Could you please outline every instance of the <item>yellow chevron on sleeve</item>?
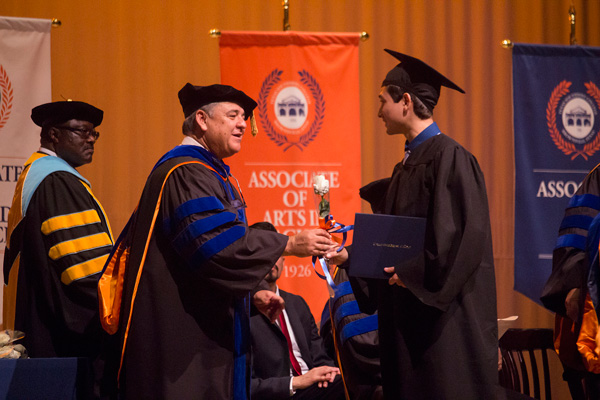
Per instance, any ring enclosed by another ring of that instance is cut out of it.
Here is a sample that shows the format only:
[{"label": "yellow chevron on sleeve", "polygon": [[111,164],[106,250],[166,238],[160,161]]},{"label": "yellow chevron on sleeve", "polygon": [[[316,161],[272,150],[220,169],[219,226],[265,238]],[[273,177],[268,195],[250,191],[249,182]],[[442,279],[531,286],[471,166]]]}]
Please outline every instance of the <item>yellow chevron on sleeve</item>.
[{"label": "yellow chevron on sleeve", "polygon": [[96,210],[92,209],[84,211],[62,215],[50,218],[43,222],[41,226],[41,230],[43,234],[48,235],[56,231],[101,222],[100,218]]},{"label": "yellow chevron on sleeve", "polygon": [[84,182],[80,181],[85,188],[95,201],[98,206],[100,209],[104,217],[104,221],[106,222],[108,229],[108,233],[110,236],[112,241],[114,242],[111,228],[110,223],[104,210],[104,209],[99,201],[92,192],[90,187]]},{"label": "yellow chevron on sleeve", "polygon": [[100,233],[58,243],[49,250],[49,256],[52,260],[56,260],[64,256],[105,246],[113,245],[109,235],[105,232]]},{"label": "yellow chevron on sleeve", "polygon": [[65,285],[69,285],[74,281],[101,272],[108,258],[109,254],[105,254],[105,255],[92,259],[86,261],[76,265],[70,267],[61,273],[61,280]]}]

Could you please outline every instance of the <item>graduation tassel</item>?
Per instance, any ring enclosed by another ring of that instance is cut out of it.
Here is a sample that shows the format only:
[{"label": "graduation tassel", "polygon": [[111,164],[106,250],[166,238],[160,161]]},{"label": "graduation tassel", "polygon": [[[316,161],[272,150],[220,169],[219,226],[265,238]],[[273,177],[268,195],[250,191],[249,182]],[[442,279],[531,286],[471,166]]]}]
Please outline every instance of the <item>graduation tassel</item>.
[{"label": "graduation tassel", "polygon": [[253,110],[251,117],[250,118],[251,128],[251,132],[254,137],[256,137],[258,133],[258,130],[255,115]]}]

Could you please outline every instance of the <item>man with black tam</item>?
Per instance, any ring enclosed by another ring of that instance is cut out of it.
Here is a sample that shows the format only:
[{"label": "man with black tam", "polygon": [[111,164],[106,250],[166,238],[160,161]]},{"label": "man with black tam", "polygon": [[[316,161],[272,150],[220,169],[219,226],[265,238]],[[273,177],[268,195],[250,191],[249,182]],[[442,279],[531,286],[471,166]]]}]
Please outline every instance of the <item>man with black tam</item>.
[{"label": "man with black tam", "polygon": [[178,93],[185,117],[182,143],[165,154],[157,163],[149,176],[138,206],[121,237],[130,242],[120,313],[118,361],[120,394],[128,399],[227,399],[244,400],[250,398],[249,308],[251,300],[272,322],[281,311],[283,300],[270,290],[258,290],[250,296],[281,255],[307,256],[322,255],[335,244],[327,232],[319,229],[303,232],[291,237],[275,232],[247,229],[246,206],[240,187],[223,160],[239,152],[247,121],[257,103],[241,91],[226,85],[195,86],[188,83]]},{"label": "man with black tam", "polygon": [[[385,50],[402,62],[389,72],[382,84],[379,114],[386,126],[388,135],[403,134],[406,139],[404,160],[396,165],[391,177],[371,183],[360,190],[361,197],[369,202],[374,213],[427,218],[423,256],[397,266],[384,269],[391,277],[386,280],[350,278],[361,311],[369,313],[378,312],[381,363],[384,397],[388,399],[496,399],[498,351],[495,280],[488,203],[483,175],[475,157],[454,140],[442,133],[431,117],[443,86],[465,93],[462,89],[422,61],[394,51]],[[337,255],[333,252],[327,255],[335,263],[347,268],[353,252],[351,248]]]},{"label": "man with black tam", "polygon": [[60,101],[37,106],[32,111],[31,118],[41,129],[41,148],[27,160],[19,178],[8,217],[7,243],[4,256],[4,274],[6,286],[4,292],[4,327],[25,332],[23,343],[31,357],[87,357],[94,358],[98,355],[103,335],[98,316],[97,282],[113,243],[108,220],[100,204],[91,191],[90,183],[75,168],[91,162],[99,135],[95,129],[103,120],[103,111],[87,103],[76,101]]}]

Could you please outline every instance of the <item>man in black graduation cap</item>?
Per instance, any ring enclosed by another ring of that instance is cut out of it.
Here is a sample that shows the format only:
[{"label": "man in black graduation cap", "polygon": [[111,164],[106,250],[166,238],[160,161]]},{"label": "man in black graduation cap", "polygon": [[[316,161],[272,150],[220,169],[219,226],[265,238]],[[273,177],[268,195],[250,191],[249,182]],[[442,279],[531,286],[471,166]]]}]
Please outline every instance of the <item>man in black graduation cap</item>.
[{"label": "man in black graduation cap", "polygon": [[[354,291],[362,311],[371,313],[378,310],[381,363],[384,395],[386,399],[495,399],[498,354],[495,280],[488,203],[483,175],[475,157],[454,140],[442,133],[431,117],[443,86],[465,93],[460,87],[420,60],[391,50],[385,50],[401,62],[386,75],[379,95],[380,103],[379,116],[384,122],[389,135],[403,134],[406,138],[405,158],[395,166],[392,177],[371,183],[360,190],[361,197],[369,202],[374,213],[427,218],[425,242],[423,256],[399,267],[384,268],[390,275],[389,280],[365,280],[351,278]],[[328,254],[334,263],[345,263],[351,255],[351,248],[346,252]]]},{"label": "man in black graduation cap", "polygon": [[23,342],[30,357],[94,357],[98,355],[103,335],[98,316],[97,282],[113,243],[108,220],[100,204],[91,191],[90,183],[75,168],[91,162],[99,135],[95,128],[103,121],[103,111],[87,103],[76,101],[60,101],[39,105],[32,110],[31,117],[35,124],[41,127],[41,147],[26,162],[17,184],[8,218],[7,244],[4,256],[5,295],[4,300],[4,327],[25,332]]},{"label": "man in black graduation cap", "polygon": [[[306,256],[324,254],[334,243],[326,231],[317,229],[303,232],[291,237],[275,232],[247,229],[246,206],[240,187],[223,160],[239,152],[246,127],[246,121],[258,104],[242,91],[226,85],[195,86],[188,83],[178,93],[185,117],[182,143],[164,155],[155,166],[148,179],[139,203],[123,235],[132,238],[123,291],[120,329],[119,368],[120,393],[129,399],[246,399],[250,398],[249,321],[250,292],[255,289],[282,255]],[[281,311],[282,299],[269,290],[259,290],[253,295],[252,301],[273,321]]]}]

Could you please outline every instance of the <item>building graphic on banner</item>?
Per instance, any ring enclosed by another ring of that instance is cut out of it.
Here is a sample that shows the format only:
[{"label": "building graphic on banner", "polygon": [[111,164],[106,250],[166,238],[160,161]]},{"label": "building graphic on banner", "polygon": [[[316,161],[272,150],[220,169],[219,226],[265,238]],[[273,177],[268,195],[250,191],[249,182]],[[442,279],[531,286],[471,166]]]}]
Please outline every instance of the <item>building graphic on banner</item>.
[{"label": "building graphic on banner", "polygon": [[311,74],[304,70],[298,71],[299,81],[280,81],[283,70],[275,69],[263,81],[259,95],[258,104],[261,124],[269,139],[279,146],[283,146],[284,152],[294,147],[302,150],[308,146],[317,136],[322,127],[325,114],[325,100],[318,82]]},{"label": "building graphic on banner", "polygon": [[573,160],[579,156],[586,160],[600,150],[600,122],[598,118],[598,110],[600,106],[600,90],[594,82],[590,81],[584,84],[586,92],[571,92],[572,82],[563,79],[553,90],[547,105],[546,114],[549,133],[556,147]]},{"label": "building graphic on banner", "polygon": [[[300,90],[294,86],[290,86],[283,89],[277,97],[279,98],[285,95],[286,97],[280,101],[276,100],[276,107],[278,111],[277,120],[285,126],[289,128],[301,126],[306,119],[306,101],[304,96]],[[296,96],[298,94],[304,99],[302,100]]]}]

